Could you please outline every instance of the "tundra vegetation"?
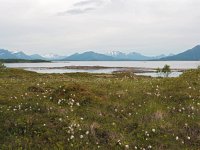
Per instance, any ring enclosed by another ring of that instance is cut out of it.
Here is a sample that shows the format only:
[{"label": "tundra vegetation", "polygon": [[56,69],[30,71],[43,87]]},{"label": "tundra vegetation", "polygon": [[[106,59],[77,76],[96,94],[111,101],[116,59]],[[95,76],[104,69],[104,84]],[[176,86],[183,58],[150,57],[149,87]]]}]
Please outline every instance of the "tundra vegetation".
[{"label": "tundra vegetation", "polygon": [[0,149],[76,149],[90,150],[101,149],[101,150],[140,149],[144,150],[151,149],[199,149],[200,143],[200,69],[187,71],[178,78],[155,78],[135,76],[134,74],[126,73],[119,73],[107,75],[105,74],[89,74],[85,73],[67,74],[39,74],[32,72],[16,69],[0,69]]}]

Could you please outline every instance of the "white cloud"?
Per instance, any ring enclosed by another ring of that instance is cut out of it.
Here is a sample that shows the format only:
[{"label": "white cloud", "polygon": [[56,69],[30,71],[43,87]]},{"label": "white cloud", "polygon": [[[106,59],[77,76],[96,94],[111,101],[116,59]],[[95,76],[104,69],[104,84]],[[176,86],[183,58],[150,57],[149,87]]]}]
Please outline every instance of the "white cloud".
[{"label": "white cloud", "polygon": [[0,17],[1,21],[0,26],[0,44],[2,48],[7,48],[13,50],[23,50],[29,53],[40,53],[41,51],[44,53],[56,51],[56,53],[65,54],[83,50],[95,50],[99,51],[116,50],[122,50],[127,51],[136,50],[145,54],[174,53],[184,50],[193,46],[199,44],[200,34],[199,26],[200,22],[200,1],[198,0],[141,0],[20,0],[16,1],[10,0],[0,0]]}]

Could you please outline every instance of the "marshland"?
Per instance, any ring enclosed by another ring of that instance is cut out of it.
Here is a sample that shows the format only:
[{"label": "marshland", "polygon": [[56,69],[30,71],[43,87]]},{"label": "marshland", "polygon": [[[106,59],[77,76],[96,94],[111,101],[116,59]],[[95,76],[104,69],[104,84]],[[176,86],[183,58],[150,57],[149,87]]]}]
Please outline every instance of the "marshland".
[{"label": "marshland", "polygon": [[79,73],[47,74],[41,74],[20,69],[0,68],[0,141],[1,149],[100,149],[104,150],[117,149],[199,149],[200,143],[200,69],[195,69],[188,70],[179,77],[173,78],[163,78],[159,77],[155,78],[150,77],[138,76],[129,72],[123,73],[101,74]]}]

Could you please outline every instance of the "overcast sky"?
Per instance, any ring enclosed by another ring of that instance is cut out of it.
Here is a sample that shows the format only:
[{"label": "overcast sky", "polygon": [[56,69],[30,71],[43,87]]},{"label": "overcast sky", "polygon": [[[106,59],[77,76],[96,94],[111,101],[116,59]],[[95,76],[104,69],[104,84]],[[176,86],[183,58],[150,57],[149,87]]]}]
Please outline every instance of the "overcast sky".
[{"label": "overcast sky", "polygon": [[164,54],[173,53],[177,53],[195,46],[195,45],[200,44],[200,0],[0,0],[0,48],[8,49],[14,51],[21,50],[29,54],[37,53],[41,54],[50,53],[54,53],[67,55],[77,52],[83,52],[88,50],[92,50],[98,52],[116,51],[129,52],[134,51],[148,55]]}]

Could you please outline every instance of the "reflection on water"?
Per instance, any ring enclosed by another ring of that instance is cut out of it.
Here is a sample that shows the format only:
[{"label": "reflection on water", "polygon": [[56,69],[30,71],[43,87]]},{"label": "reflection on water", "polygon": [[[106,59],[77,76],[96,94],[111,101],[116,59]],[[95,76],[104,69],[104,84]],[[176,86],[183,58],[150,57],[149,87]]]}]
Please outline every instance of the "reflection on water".
[{"label": "reflection on water", "polygon": [[[37,68],[29,68],[24,70],[33,71],[39,73],[84,73],[82,72],[87,73],[103,73],[110,74],[116,71],[120,71],[120,69],[113,68],[103,69],[98,69],[94,70],[96,69],[89,70],[73,69],[53,69]],[[161,75],[155,72],[147,72],[149,73],[145,72],[147,73],[134,73],[137,75],[147,76],[156,77],[164,77],[164,75]],[[168,76],[171,77],[177,77],[181,75],[183,73],[181,72],[173,72]]]},{"label": "reflection on water", "polygon": [[84,72],[89,73],[106,73],[108,74],[118,70],[120,69],[108,68],[110,69],[93,69],[89,70],[75,69],[53,69],[37,68],[29,68],[24,70],[33,71],[39,73],[79,73],[77,72],[82,73]]},{"label": "reflection on water", "polygon": [[[164,75],[161,75],[155,72],[150,72],[152,73],[136,73],[136,75],[148,76],[155,77],[164,77]],[[173,72],[168,76],[171,77],[178,77],[182,74],[184,73],[182,72]]]},{"label": "reflection on water", "polygon": [[71,61],[67,62],[63,61],[58,61],[60,62],[44,63],[9,63],[4,64],[8,67],[15,68],[29,68],[37,67],[35,68],[42,67],[56,67],[75,66],[96,66],[115,67],[133,67],[150,68],[155,68],[162,67],[166,64],[170,65],[172,67],[170,68],[183,69],[192,69],[196,68],[200,65],[200,61]]}]

